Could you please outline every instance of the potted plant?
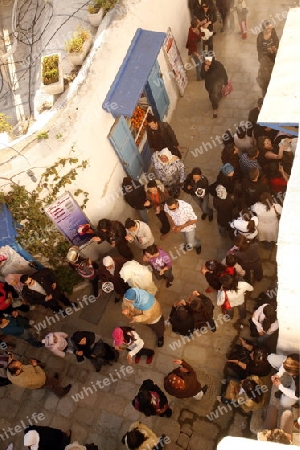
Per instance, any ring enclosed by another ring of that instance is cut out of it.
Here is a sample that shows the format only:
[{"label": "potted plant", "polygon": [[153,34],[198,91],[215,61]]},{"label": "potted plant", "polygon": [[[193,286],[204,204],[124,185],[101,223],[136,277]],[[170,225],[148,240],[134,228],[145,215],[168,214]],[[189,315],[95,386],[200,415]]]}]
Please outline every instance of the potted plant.
[{"label": "potted plant", "polygon": [[7,120],[8,118],[4,113],[0,113],[0,142],[3,144],[7,144],[9,141],[11,137],[12,131],[12,127]]},{"label": "potted plant", "polygon": [[82,65],[83,62],[92,44],[92,37],[90,31],[79,26],[70,39],[65,42],[65,48],[69,55],[70,62],[75,66]]},{"label": "potted plant", "polygon": [[90,22],[93,26],[98,27],[104,15],[111,9],[115,6],[118,1],[119,0],[93,0],[89,6],[88,7],[88,18]]},{"label": "potted plant", "polygon": [[101,22],[102,19],[104,14],[104,10],[101,6],[101,0],[95,0],[89,5],[88,6],[88,19],[92,26],[97,27],[98,27]]},{"label": "potted plant", "polygon": [[42,56],[41,61],[41,73],[42,87],[45,92],[51,95],[61,94],[64,90],[64,83],[62,67],[61,62],[61,55],[58,53]]}]

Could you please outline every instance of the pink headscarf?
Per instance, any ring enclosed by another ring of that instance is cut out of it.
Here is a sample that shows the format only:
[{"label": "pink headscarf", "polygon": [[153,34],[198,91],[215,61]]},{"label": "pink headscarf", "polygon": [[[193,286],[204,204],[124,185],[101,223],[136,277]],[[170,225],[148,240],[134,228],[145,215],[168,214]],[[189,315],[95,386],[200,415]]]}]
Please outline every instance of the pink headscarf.
[{"label": "pink headscarf", "polygon": [[114,345],[117,347],[121,346],[124,342],[124,335],[122,329],[120,327],[116,327],[118,328],[115,328],[112,334],[112,336],[114,340]]}]

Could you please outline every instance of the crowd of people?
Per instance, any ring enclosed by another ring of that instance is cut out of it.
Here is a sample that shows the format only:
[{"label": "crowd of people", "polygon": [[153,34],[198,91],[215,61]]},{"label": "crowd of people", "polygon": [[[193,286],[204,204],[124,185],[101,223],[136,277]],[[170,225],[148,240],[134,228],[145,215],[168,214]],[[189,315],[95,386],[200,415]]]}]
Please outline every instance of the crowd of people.
[{"label": "crowd of people", "polygon": [[[121,312],[128,325],[115,327],[107,338],[113,341],[111,345],[90,330],[78,330],[71,336],[59,330],[47,333],[42,340],[36,335],[26,314],[38,306],[64,315],[64,307],[75,307],[61,289],[51,269],[44,268],[28,273],[8,273],[0,286],[0,326],[3,342],[10,336],[27,341],[31,346],[44,347],[61,359],[71,352],[79,363],[88,358],[96,372],[118,361],[125,349],[128,364],[139,364],[142,356],[149,366],[155,357],[155,350],[144,346],[143,326],[139,335],[134,328],[135,323],[147,325],[155,334],[157,347],[163,347],[166,322],[173,332],[187,337],[204,328],[216,333],[214,310],[219,307],[231,322],[238,312],[240,325],[245,327],[247,293],[253,291],[255,281],[262,281],[264,274],[259,248],[271,248],[276,244],[283,201],[293,161],[295,140],[290,136],[259,125],[256,121],[264,100],[260,97],[256,107],[249,112],[248,121],[233,131],[224,129],[221,170],[212,184],[197,165],[187,173],[175,132],[167,122],[160,121],[152,114],[147,115],[147,137],[152,153],[152,174],[146,186],[128,176],[123,179],[124,200],[139,214],[139,220],[129,216],[123,223],[115,218],[101,218],[91,240],[100,244],[106,241],[114,251],[97,262],[83,255],[78,247],[72,246],[65,257],[69,265],[81,277],[91,282],[93,295],[97,298],[104,292],[115,292],[115,302],[122,302]],[[268,403],[269,393],[264,391],[263,377],[268,376],[273,368],[278,372],[270,378],[282,407],[289,408],[299,403],[299,355],[293,353],[287,356],[275,354],[279,325],[276,314],[276,301],[262,294],[250,318],[249,339],[242,339],[232,347],[227,357],[218,401],[228,404],[237,402],[245,413],[250,413],[264,407]],[[201,220],[217,221],[220,237],[233,240],[222,262],[212,259],[204,262],[199,274],[204,276],[208,285],[204,292],[195,289],[189,297],[179,299],[173,304],[168,317],[164,317],[157,295],[158,288],[153,279],[164,280],[166,288],[171,288],[174,279],[172,258],[160,243],[172,233],[181,234],[185,251],[195,250],[195,258],[202,252],[202,245],[197,234],[198,218],[193,206],[201,208]],[[229,83],[225,67],[214,57],[213,26],[217,19],[217,10],[212,0],[189,0],[192,18],[186,46],[196,68],[197,81],[204,80],[216,119],[223,88]],[[150,379],[144,380],[131,405],[146,416],[171,417],[172,412],[166,393],[179,399],[188,398],[201,401],[210,387],[200,384],[196,371],[186,360],[174,359],[176,367],[164,377],[164,386],[159,386]],[[58,374],[50,375],[35,358],[23,363],[4,349],[0,364],[0,386],[12,384],[29,389],[49,389],[60,398],[68,394],[73,385],[61,386]],[[31,450],[97,448],[92,444],[84,446],[70,444],[70,434],[47,427],[32,426],[25,430],[24,444]],[[292,439],[292,415],[285,410],[277,427],[278,411],[269,405],[266,411],[263,429],[258,435],[259,440],[283,439],[289,444]],[[129,450],[163,448],[166,442],[165,436],[158,436],[144,424],[135,421],[121,441]],[[247,38],[247,8],[244,0],[230,1],[218,0],[217,5],[222,21],[221,33],[233,29],[233,14],[236,10],[242,40]],[[262,67],[267,59],[274,64],[279,41],[275,30],[268,21],[264,21],[257,42],[258,59]],[[154,213],[160,232],[159,244],[155,239],[149,223],[149,215]],[[183,191],[189,195],[190,202],[180,199]],[[216,293],[216,301],[205,295]],[[261,90],[266,91],[266,79]]]}]

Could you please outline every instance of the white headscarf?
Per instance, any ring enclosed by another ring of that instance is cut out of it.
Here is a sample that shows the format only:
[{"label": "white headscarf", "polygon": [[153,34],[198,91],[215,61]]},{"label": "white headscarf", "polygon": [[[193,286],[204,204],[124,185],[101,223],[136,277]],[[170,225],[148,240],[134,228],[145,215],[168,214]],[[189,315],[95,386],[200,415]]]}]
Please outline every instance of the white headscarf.
[{"label": "white headscarf", "polygon": [[222,185],[218,185],[216,188],[216,192],[217,196],[221,199],[226,199],[227,195],[227,193],[226,188]]},{"label": "white headscarf", "polygon": [[[115,264],[111,256],[105,256],[102,261],[103,265],[104,265],[111,275],[114,275],[115,269]],[[113,267],[108,269],[109,266],[113,266]]]},{"label": "white headscarf", "polygon": [[152,273],[147,266],[141,265],[137,261],[133,260],[131,261],[127,261],[122,267],[120,271],[120,277],[132,287],[143,289],[150,293],[154,295],[157,291],[157,288],[153,281],[152,277]]},{"label": "white headscarf", "polygon": [[31,447],[31,450],[38,450],[40,438],[38,432],[35,430],[29,430],[24,436],[24,446]]},{"label": "white headscarf", "polygon": [[168,161],[166,162],[161,161],[160,157],[159,160],[164,164],[168,164],[173,161],[179,158],[177,156],[172,154],[170,150],[167,148],[165,148],[160,151],[157,152],[158,157],[162,156],[166,156],[168,159]]}]

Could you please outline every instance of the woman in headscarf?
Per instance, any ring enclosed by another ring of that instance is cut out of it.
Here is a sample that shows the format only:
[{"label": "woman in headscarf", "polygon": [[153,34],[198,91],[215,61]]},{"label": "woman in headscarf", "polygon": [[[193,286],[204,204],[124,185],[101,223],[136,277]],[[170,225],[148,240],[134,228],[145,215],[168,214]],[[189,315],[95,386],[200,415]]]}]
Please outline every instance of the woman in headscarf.
[{"label": "woman in headscarf", "polygon": [[130,287],[142,289],[153,295],[155,295],[157,291],[157,287],[153,281],[152,272],[148,267],[140,264],[137,261],[133,260],[125,263],[119,272],[121,277]]},{"label": "woman in headscarf", "polygon": [[156,176],[168,190],[169,194],[173,197],[178,198],[180,193],[180,187],[183,183],[185,178],[184,165],[182,161],[179,157],[172,154],[168,148],[165,148],[160,151],[155,152],[152,156],[152,163],[154,167],[154,171]]},{"label": "woman in headscarf", "polygon": [[70,438],[71,432],[69,431],[66,433],[58,429],[45,426],[41,426],[33,425],[26,428],[24,432],[24,446],[31,450],[64,450],[66,446],[70,443]]},{"label": "woman in headscarf", "polygon": [[210,101],[212,105],[213,111],[213,118],[217,118],[217,112],[220,100],[222,96],[221,91],[223,86],[228,84],[228,79],[226,71],[223,65],[212,56],[205,56],[205,61],[202,67],[201,72],[201,76],[205,81],[205,88],[208,92]]},{"label": "woman in headscarf", "polygon": [[228,232],[230,236],[231,230],[229,224],[233,217],[233,212],[235,205],[231,197],[227,192],[226,188],[219,183],[216,187],[216,195],[213,199],[213,205],[217,212],[217,221],[218,225],[219,233],[221,237],[226,237]]},{"label": "woman in headscarf", "polygon": [[115,302],[119,302],[121,298],[130,286],[124,281],[120,275],[120,271],[126,262],[126,259],[121,257],[115,257],[107,256],[102,259],[102,263],[99,264],[98,273],[99,278],[102,284],[108,282],[114,283],[113,284],[116,295]]},{"label": "woman in headscarf", "polygon": [[97,372],[99,372],[102,366],[105,365],[110,364],[111,361],[117,361],[118,357],[118,353],[112,347],[106,343],[101,339],[96,342],[97,337],[94,332],[84,331],[78,331],[73,334],[71,339],[75,347],[74,353],[76,356],[78,362],[82,362],[85,357],[91,361]]},{"label": "woman in headscarf", "polygon": [[164,343],[164,328],[165,330],[164,319],[161,307],[159,303],[153,295],[144,290],[135,288],[131,288],[124,294],[123,303],[123,309],[122,313],[130,319],[130,323],[143,323],[149,326],[154,331],[157,336],[157,346],[162,347]]}]

